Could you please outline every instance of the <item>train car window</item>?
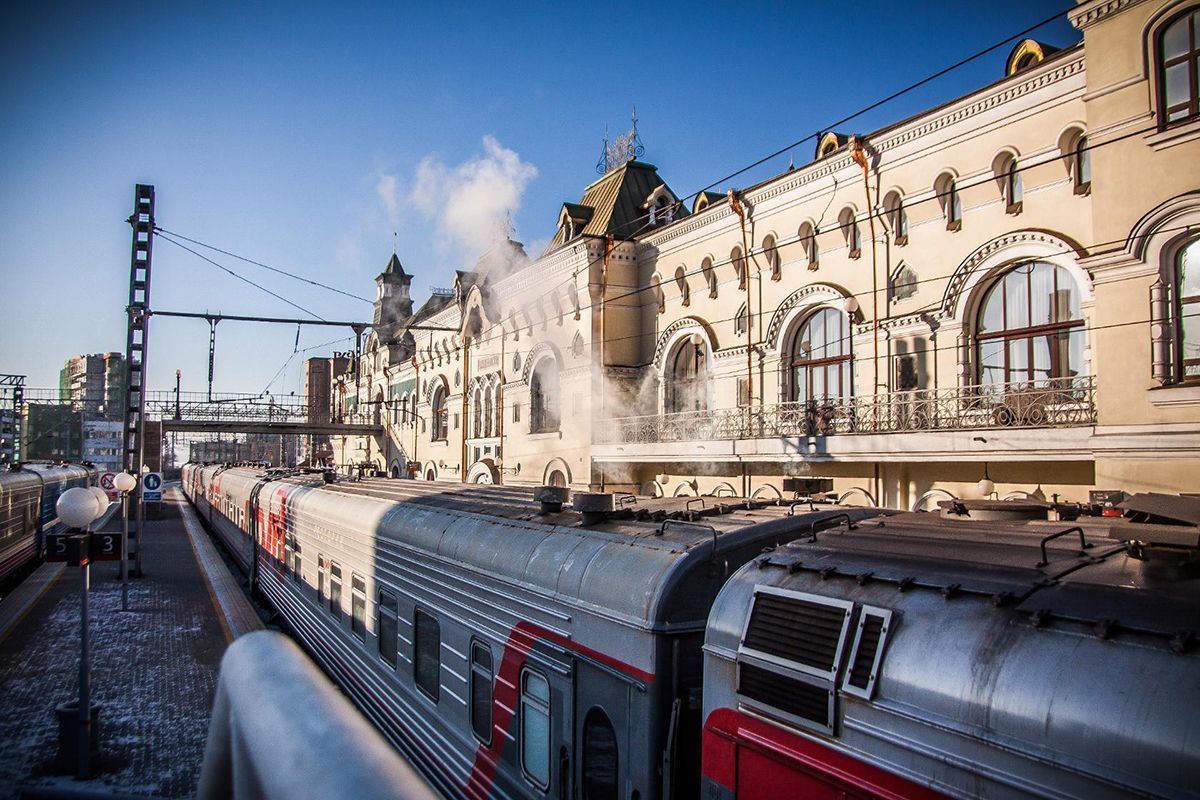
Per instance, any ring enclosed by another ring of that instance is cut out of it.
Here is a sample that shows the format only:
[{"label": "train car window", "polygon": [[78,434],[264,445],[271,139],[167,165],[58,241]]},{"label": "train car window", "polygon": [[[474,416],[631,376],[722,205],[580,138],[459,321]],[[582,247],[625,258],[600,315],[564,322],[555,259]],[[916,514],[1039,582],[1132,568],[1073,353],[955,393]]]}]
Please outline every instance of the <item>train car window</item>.
[{"label": "train car window", "polygon": [[365,642],[366,633],[365,620],[366,611],[365,582],[361,577],[352,574],[352,616],[351,625],[353,633],[361,640]]},{"label": "train car window", "polygon": [[299,543],[294,541],[294,568],[293,577],[296,583],[302,583],[302,566],[301,547]]},{"label": "train car window", "polygon": [[341,620],[342,607],[341,606],[341,570],[339,565],[331,561],[330,566],[329,589],[330,610],[332,615],[339,621]]},{"label": "train car window", "polygon": [[440,625],[437,619],[418,607],[415,611],[414,627],[415,631],[414,644],[414,673],[416,685],[434,702],[438,702],[440,691]]},{"label": "train car window", "polygon": [[294,537],[290,534],[285,537],[285,560],[284,564],[285,574],[291,572],[294,567]]},{"label": "train car window", "polygon": [[326,560],[322,555],[318,554],[318,575],[317,594],[318,604],[323,604],[325,600],[325,586]]},{"label": "train car window", "polygon": [[544,790],[548,787],[550,775],[550,691],[547,679],[533,670],[525,669],[521,675],[520,716],[520,751],[522,770],[528,780]]},{"label": "train car window", "polygon": [[470,682],[471,702],[470,711],[472,728],[477,738],[485,744],[490,744],[492,723],[493,664],[490,648],[483,641],[473,640],[471,644],[471,673]]},{"label": "train car window", "polygon": [[381,590],[378,595],[378,645],[380,658],[394,668],[397,663],[398,605],[396,597],[391,593]]},{"label": "train car window", "polygon": [[616,736],[612,725],[607,715],[599,708],[592,708],[585,718],[583,733],[582,769],[583,773],[583,800],[618,800],[618,750]]}]

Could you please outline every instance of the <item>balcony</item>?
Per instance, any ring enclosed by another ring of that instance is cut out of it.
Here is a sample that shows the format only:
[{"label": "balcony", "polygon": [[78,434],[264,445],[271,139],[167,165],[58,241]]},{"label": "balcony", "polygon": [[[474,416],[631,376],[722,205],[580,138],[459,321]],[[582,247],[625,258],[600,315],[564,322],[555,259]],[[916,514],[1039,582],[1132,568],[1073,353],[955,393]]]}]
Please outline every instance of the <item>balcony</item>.
[{"label": "balcony", "polygon": [[861,434],[886,434],[1026,428],[1068,428],[1094,425],[1096,421],[1094,377],[1086,376],[1035,382],[966,386],[944,389],[906,391],[874,396],[837,398],[742,408],[695,411],[613,419],[596,428],[596,444],[633,444],[839,436]]}]

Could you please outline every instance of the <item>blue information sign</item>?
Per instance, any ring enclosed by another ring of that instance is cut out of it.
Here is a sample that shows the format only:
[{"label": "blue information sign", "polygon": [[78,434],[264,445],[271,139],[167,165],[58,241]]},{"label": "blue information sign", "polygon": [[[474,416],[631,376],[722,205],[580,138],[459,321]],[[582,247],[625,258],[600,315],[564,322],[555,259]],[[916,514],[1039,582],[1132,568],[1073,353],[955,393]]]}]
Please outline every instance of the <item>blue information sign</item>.
[{"label": "blue information sign", "polygon": [[161,473],[151,472],[144,475],[142,479],[142,500],[145,502],[161,502],[162,498],[162,491],[161,489],[163,481]]}]

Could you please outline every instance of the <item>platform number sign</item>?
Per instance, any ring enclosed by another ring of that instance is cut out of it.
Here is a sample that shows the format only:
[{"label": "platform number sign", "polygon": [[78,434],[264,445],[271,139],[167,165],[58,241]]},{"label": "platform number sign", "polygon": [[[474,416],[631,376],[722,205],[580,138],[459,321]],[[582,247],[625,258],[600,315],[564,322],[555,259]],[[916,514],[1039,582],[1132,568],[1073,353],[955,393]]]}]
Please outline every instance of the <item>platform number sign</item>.
[{"label": "platform number sign", "polygon": [[145,502],[161,502],[162,498],[162,489],[163,479],[161,473],[153,472],[145,474],[142,479],[142,500]]},{"label": "platform number sign", "polygon": [[120,560],[121,552],[121,541],[122,533],[118,532],[98,532],[90,534],[90,553],[92,560],[98,561],[107,560]]}]

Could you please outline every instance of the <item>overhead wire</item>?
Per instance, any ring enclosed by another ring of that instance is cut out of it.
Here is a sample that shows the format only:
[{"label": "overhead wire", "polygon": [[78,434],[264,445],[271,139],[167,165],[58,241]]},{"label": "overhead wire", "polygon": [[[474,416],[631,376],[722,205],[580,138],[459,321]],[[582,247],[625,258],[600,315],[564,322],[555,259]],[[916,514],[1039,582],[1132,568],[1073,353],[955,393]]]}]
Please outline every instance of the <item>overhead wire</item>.
[{"label": "overhead wire", "polygon": [[174,240],[171,236],[160,233],[158,237],[192,254],[238,279],[256,288],[298,310],[321,321],[327,321],[323,317],[308,309],[247,278],[180,242]]},{"label": "overhead wire", "polygon": [[164,233],[179,239],[265,269],[301,282],[309,284],[362,302],[373,303],[371,299],[363,297],[285,270],[277,268],[261,262],[195,239],[173,231],[168,230],[156,225],[155,232],[160,235]]}]

